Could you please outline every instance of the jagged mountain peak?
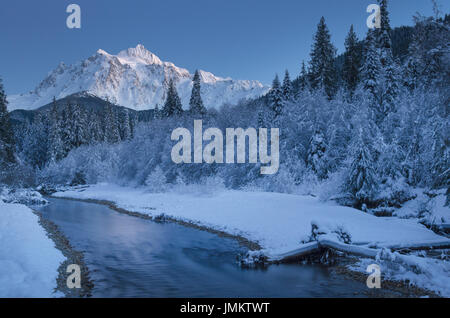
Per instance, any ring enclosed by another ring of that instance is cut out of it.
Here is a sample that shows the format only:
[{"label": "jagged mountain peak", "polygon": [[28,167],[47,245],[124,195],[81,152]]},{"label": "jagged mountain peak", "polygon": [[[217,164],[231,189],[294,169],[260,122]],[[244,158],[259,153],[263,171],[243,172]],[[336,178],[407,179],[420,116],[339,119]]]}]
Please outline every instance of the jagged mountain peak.
[{"label": "jagged mountain peak", "polygon": [[162,65],[163,63],[160,58],[145,48],[142,44],[138,44],[135,48],[130,48],[126,50],[120,52],[117,56],[121,58],[136,59],[148,64],[151,64]]},{"label": "jagged mountain peak", "polygon": [[96,53],[98,55],[103,55],[108,56],[111,55],[102,49],[98,49]]}]

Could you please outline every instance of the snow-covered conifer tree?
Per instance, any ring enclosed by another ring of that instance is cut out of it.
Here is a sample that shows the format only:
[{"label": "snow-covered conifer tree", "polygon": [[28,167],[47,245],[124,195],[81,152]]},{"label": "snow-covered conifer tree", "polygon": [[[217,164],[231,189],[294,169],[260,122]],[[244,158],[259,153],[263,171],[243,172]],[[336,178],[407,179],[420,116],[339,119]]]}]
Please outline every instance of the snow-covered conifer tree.
[{"label": "snow-covered conifer tree", "polygon": [[119,128],[121,139],[122,140],[128,140],[130,139],[132,135],[130,123],[130,117],[129,110],[125,109],[120,112],[119,124],[120,128],[120,130]]},{"label": "snow-covered conifer tree", "polygon": [[76,148],[80,147],[82,145],[87,144],[87,117],[83,107],[77,103],[72,107],[72,116],[71,121],[73,133],[73,147]]},{"label": "snow-covered conifer tree", "polygon": [[352,25],[345,41],[345,46],[346,50],[344,56],[343,78],[345,82],[347,88],[350,92],[352,94],[354,90],[355,90],[359,80],[359,73],[361,66],[361,52],[360,47],[357,36]]},{"label": "snow-covered conifer tree", "polygon": [[300,74],[298,81],[298,87],[299,91],[303,91],[308,88],[309,88],[309,82],[308,75],[304,61],[302,61],[301,73]]},{"label": "snow-covered conifer tree", "polygon": [[7,100],[6,95],[4,91],[3,86],[1,79],[0,80],[0,164],[11,164],[17,162],[14,154],[15,150],[14,137],[12,127],[11,129],[9,114],[7,108]]},{"label": "snow-covered conifer tree", "polygon": [[283,110],[283,94],[278,76],[279,75],[276,75],[274,80],[273,81],[271,91],[269,92],[269,96],[270,108],[273,113],[275,119],[282,114]]},{"label": "snow-covered conifer tree", "polygon": [[370,135],[365,129],[361,128],[356,136],[356,140],[352,143],[350,151],[351,157],[351,162],[349,170],[348,179],[346,186],[347,190],[351,193],[356,202],[357,206],[360,206],[372,200],[376,191],[376,180],[375,163],[372,154]]},{"label": "snow-covered conifer tree", "polygon": [[172,78],[169,82],[169,86],[168,88],[166,100],[164,106],[162,110],[162,113],[164,117],[169,117],[181,115],[183,112],[181,101],[178,95],[178,93],[174,82]]},{"label": "snow-covered conifer tree", "polygon": [[312,136],[308,152],[307,161],[307,165],[316,173],[319,178],[325,178],[327,174],[326,167],[325,168],[324,158],[326,150],[326,145],[325,136],[321,128],[317,128]]},{"label": "snow-covered conifer tree", "polygon": [[380,112],[379,107],[381,101],[380,94],[380,75],[382,74],[380,61],[379,59],[378,52],[374,35],[375,31],[369,30],[366,37],[365,46],[365,60],[361,72],[362,83],[364,90],[368,93],[369,99],[369,104],[376,116],[379,117],[378,114]]},{"label": "snow-covered conifer tree", "polygon": [[193,87],[191,96],[190,101],[190,110],[191,114],[198,115],[202,115],[206,114],[206,109],[203,103],[201,96],[201,90],[200,75],[198,69],[195,73],[193,80]]},{"label": "snow-covered conifer tree", "polygon": [[65,108],[63,109],[62,114],[62,125],[63,129],[62,133],[63,151],[64,155],[68,154],[73,148],[75,136],[74,138],[73,124],[72,122],[73,110],[73,106],[71,102],[69,101]]},{"label": "snow-covered conifer tree", "polygon": [[333,97],[336,91],[336,75],[335,60],[336,50],[331,41],[330,33],[327,26],[326,26],[324,17],[322,17],[318,25],[314,40],[312,51],[311,50],[310,73],[311,85],[313,89],[323,89],[330,99]]},{"label": "snow-covered conifer tree", "polygon": [[49,158],[49,124],[45,116],[39,111],[34,117],[32,124],[28,126],[27,133],[26,131],[23,149],[27,159],[27,163],[34,167],[41,168],[48,162]]},{"label": "snow-covered conifer tree", "polygon": [[292,99],[293,95],[293,91],[292,84],[288,70],[286,70],[285,75],[283,82],[282,89],[281,87],[282,92],[282,96],[284,101],[289,101]]},{"label": "snow-covered conifer tree", "polygon": [[379,0],[381,20],[380,28],[375,31],[376,42],[378,49],[378,54],[382,71],[381,76],[383,77],[381,82],[382,86],[379,92],[381,96],[380,104],[381,120],[382,120],[391,112],[395,111],[395,100],[398,94],[398,87],[397,66],[393,56],[391,37],[390,35],[391,31],[388,7],[388,0]]},{"label": "snow-covered conifer tree", "polygon": [[49,160],[55,162],[61,160],[64,156],[64,148],[62,138],[62,133],[61,120],[59,114],[57,103],[55,97],[53,100],[52,107],[50,113],[50,118],[49,141]]},{"label": "snow-covered conifer tree", "polygon": [[112,105],[108,103],[105,110],[106,111],[105,120],[105,138],[108,143],[115,143],[120,142],[121,138],[120,137],[120,133],[118,116],[117,112],[113,109]]}]

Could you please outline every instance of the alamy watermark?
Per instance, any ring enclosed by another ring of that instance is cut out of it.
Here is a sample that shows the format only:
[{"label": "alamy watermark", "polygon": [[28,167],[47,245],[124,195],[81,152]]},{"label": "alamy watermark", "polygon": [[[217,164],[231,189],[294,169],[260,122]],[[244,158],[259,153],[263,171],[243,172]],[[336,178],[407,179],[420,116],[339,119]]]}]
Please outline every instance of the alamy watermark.
[{"label": "alamy watermark", "polygon": [[66,281],[67,288],[72,289],[77,288],[75,289],[80,289],[81,287],[81,269],[79,265],[75,264],[72,264],[67,267],[66,273],[70,273],[69,274]]},{"label": "alamy watermark", "polygon": [[[171,153],[172,161],[177,164],[200,164],[204,163],[211,164],[215,163],[220,164],[242,164],[246,163],[247,154],[246,151],[248,145],[248,163],[257,164],[259,156],[259,162],[267,166],[262,166],[260,170],[261,174],[266,175],[276,174],[278,172],[280,160],[279,151],[279,128],[270,128],[270,155],[268,147],[268,128],[259,128],[258,133],[255,128],[227,128],[225,134],[226,149],[224,157],[224,133],[218,128],[208,128],[203,133],[203,125],[202,120],[194,120],[194,127],[193,148],[192,145],[192,136],[190,131],[185,128],[178,128],[173,131],[171,135],[171,140],[179,142],[173,146]],[[209,142],[203,148],[203,141]]]},{"label": "alamy watermark", "polygon": [[367,267],[366,272],[370,274],[367,279],[366,282],[367,287],[371,289],[375,289],[373,288],[380,289],[381,287],[381,269],[379,265],[375,264],[372,264]]},{"label": "alamy watermark", "polygon": [[377,28],[381,28],[381,9],[379,5],[377,4],[371,4],[366,8],[367,13],[371,13],[367,19],[366,23],[368,28],[371,29]]},{"label": "alamy watermark", "polygon": [[81,27],[81,9],[79,5],[75,4],[70,4],[66,9],[66,13],[70,13],[71,14],[67,17],[66,24],[69,29],[75,29],[73,28],[80,29]]}]

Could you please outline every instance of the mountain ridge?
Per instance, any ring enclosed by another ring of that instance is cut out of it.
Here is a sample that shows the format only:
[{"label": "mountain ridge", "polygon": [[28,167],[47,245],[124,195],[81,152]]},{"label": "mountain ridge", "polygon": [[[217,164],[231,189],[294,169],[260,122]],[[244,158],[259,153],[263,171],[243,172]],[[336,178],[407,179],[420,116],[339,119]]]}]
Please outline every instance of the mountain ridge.
[{"label": "mountain ridge", "polygon": [[[63,61],[53,70],[30,92],[9,97],[9,110],[24,109],[29,110],[36,109],[51,102],[53,98],[60,99],[79,92],[85,92],[109,101],[115,104],[136,110],[143,110],[154,109],[157,105],[161,107],[165,100],[168,84],[171,79],[175,81],[184,109],[188,107],[192,86],[193,75],[186,69],[177,66],[171,62],[165,62],[139,43],[135,48],[129,48],[113,55],[101,49],[87,59],[67,66]],[[241,100],[258,97],[266,93],[270,88],[257,81],[245,80],[237,80],[219,77],[207,71],[199,70],[202,86],[202,97],[207,108],[217,108],[226,103],[235,104]]]}]

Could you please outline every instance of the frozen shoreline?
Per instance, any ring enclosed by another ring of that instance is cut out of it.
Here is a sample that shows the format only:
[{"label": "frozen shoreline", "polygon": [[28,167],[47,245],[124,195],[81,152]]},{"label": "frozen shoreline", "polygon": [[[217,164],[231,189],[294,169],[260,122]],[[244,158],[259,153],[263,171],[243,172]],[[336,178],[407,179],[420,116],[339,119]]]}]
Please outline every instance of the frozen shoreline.
[{"label": "frozen shoreline", "polygon": [[[53,222],[44,218],[40,212],[33,209],[33,213],[39,217],[39,224],[46,232],[48,236],[54,243],[56,248],[63,254],[66,259],[65,261],[61,263],[58,269],[58,273],[56,290],[64,294],[64,297],[69,298],[81,298],[90,297],[94,285],[90,277],[89,270],[85,262],[83,253],[74,249],[67,237],[62,233],[57,225]],[[75,288],[71,289],[67,287],[67,280],[70,273],[67,273],[67,267],[72,264],[80,265],[81,275],[81,288]]]}]

